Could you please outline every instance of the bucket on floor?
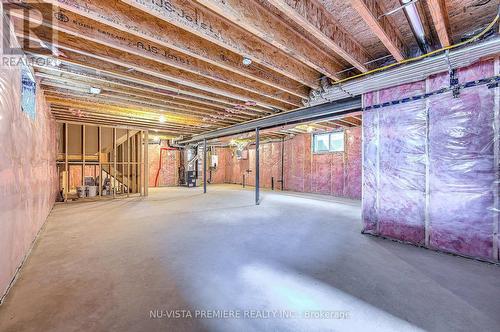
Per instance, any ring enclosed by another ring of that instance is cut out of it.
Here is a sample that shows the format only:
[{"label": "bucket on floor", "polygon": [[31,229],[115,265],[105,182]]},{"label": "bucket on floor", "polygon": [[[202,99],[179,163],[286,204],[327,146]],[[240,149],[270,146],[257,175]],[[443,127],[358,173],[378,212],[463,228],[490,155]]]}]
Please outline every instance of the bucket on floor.
[{"label": "bucket on floor", "polygon": [[77,192],[78,198],[82,198],[86,197],[86,187],[84,186],[78,186],[77,188]]},{"label": "bucket on floor", "polygon": [[97,195],[97,186],[87,186],[87,197],[96,197]]}]

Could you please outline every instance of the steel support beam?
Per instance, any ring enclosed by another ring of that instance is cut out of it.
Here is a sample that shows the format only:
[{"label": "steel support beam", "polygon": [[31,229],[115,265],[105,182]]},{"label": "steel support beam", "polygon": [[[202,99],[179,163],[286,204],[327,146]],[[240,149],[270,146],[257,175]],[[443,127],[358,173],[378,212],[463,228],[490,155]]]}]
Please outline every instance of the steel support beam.
[{"label": "steel support beam", "polygon": [[259,128],[255,128],[256,139],[256,143],[255,168],[255,201],[256,205],[260,205],[260,167],[259,163],[260,159],[260,153],[259,149],[260,145],[260,137]]},{"label": "steel support beam", "polygon": [[281,144],[281,190],[284,191],[284,161],[285,143],[285,139],[283,136]]},{"label": "steel support beam", "polygon": [[276,127],[281,125],[298,123],[306,121],[314,121],[338,115],[341,116],[355,112],[359,112],[361,108],[361,96],[330,102],[315,106],[298,109],[269,116],[254,120],[228,127],[198,135],[188,140],[177,142],[180,144],[188,144],[200,142],[206,139],[213,139],[253,131],[257,129],[264,129]]}]

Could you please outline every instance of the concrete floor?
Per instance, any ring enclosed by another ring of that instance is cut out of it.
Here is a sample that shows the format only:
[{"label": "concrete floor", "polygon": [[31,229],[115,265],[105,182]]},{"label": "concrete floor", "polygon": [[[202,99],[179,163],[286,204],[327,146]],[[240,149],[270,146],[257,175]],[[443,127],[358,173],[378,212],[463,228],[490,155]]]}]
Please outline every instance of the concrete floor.
[{"label": "concrete floor", "polygon": [[[265,331],[392,331],[498,331],[500,327],[500,267],[397,243],[360,234],[360,203],[355,201],[337,200],[322,196],[285,194],[265,192],[260,207],[253,206],[253,192],[234,186],[209,186],[209,194],[203,195],[199,189],[171,188],[152,190],[150,197],[98,202],[56,205],[18,280],[0,309],[0,331]],[[224,314],[237,318],[201,319],[195,315],[223,314],[213,310],[231,310]],[[319,313],[336,317],[329,319],[308,316]],[[167,318],[173,309],[179,318]],[[150,318],[151,311],[164,318]]]}]

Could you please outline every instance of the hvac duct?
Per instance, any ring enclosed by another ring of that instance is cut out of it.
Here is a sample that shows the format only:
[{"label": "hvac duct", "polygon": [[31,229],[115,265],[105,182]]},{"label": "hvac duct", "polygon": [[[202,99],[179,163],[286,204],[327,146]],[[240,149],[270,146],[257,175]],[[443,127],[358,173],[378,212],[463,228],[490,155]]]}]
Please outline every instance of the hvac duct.
[{"label": "hvac duct", "polygon": [[426,31],[423,23],[422,18],[415,2],[411,0],[401,0],[402,7],[404,5],[404,11],[413,33],[421,50],[424,54],[432,51]]}]

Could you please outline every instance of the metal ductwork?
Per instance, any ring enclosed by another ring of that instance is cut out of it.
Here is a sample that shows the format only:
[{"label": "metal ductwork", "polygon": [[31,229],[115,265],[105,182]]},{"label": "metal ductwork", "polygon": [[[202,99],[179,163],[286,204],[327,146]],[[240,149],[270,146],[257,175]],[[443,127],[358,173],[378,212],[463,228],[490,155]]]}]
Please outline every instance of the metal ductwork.
[{"label": "metal ductwork", "polygon": [[431,45],[429,41],[430,39],[427,31],[425,27],[421,16],[419,11],[417,7],[416,1],[412,0],[400,0],[401,4],[404,8],[404,12],[419,46],[419,47],[423,54],[433,51]]},{"label": "metal ductwork", "polygon": [[500,37],[495,37],[466,47],[460,48],[421,60],[398,66],[394,68],[343,83],[332,86],[319,95],[311,99],[310,105],[318,105],[346,98],[403,84],[411,83],[424,80],[431,75],[449,71],[450,67],[454,69],[467,66],[483,58],[500,53]]}]

